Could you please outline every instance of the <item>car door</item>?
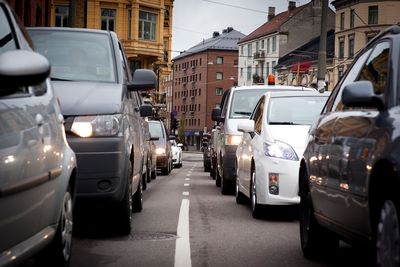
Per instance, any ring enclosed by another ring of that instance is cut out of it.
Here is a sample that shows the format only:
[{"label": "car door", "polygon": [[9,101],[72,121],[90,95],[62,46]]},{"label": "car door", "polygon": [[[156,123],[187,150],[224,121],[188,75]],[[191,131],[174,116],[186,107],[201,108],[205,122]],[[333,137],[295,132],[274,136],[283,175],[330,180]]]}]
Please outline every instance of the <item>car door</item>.
[{"label": "car door", "polygon": [[[218,136],[217,141],[217,152],[216,150],[217,156],[217,169],[220,176],[222,173],[222,155],[225,143],[225,137],[224,124],[223,122],[219,122],[218,127],[216,128],[218,133],[217,136]],[[230,97],[231,91],[232,90],[227,90],[229,91],[225,91],[224,95],[222,96],[221,103],[221,117],[225,117],[227,115],[228,105],[228,101]]]},{"label": "car door", "polygon": [[[332,147],[336,147],[341,157],[336,160],[337,166],[337,171],[331,176],[338,180],[335,188],[336,194],[336,198],[333,217],[334,215],[338,223],[353,231],[357,231],[361,234],[367,235],[369,230],[365,222],[369,220],[368,207],[368,183],[367,179],[372,155],[377,155],[374,150],[380,148],[376,145],[387,143],[390,137],[384,134],[384,130],[378,130],[381,134],[369,134],[375,129],[376,122],[381,113],[376,109],[362,107],[360,108],[347,108],[338,101],[338,104],[335,110],[340,114],[334,124],[334,135],[332,139]],[[373,86],[375,94],[385,97],[385,90],[389,83],[388,79],[389,67],[390,41],[382,41],[375,46],[369,56],[358,75],[355,81],[370,81]]]}]

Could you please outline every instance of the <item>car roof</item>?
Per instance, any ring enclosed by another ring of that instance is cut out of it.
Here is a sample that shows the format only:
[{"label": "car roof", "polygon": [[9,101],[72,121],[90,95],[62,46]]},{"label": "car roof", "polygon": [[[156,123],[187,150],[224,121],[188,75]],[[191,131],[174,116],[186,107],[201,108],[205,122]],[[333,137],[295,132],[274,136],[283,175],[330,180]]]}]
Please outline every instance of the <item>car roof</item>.
[{"label": "car roof", "polygon": [[317,91],[270,91],[266,93],[265,94],[265,95],[269,95],[272,97],[270,98],[281,97],[287,97],[306,96],[310,96],[308,97],[315,96],[313,97],[323,96],[328,97],[330,94],[330,92],[328,91],[321,93]]},{"label": "car roof", "polygon": [[26,27],[27,30],[32,31],[38,30],[53,31],[57,31],[76,32],[80,32],[85,33],[83,32],[96,33],[105,34],[107,35],[113,33],[110,31],[100,30],[96,29],[78,28],[59,27]]},{"label": "car roof", "polygon": [[250,86],[246,86],[232,87],[231,89],[232,93],[234,91],[244,90],[255,89],[266,89],[275,90],[273,89],[282,90],[300,90],[315,91],[315,89],[313,88],[305,87],[301,86],[297,86],[279,85],[254,85]]}]

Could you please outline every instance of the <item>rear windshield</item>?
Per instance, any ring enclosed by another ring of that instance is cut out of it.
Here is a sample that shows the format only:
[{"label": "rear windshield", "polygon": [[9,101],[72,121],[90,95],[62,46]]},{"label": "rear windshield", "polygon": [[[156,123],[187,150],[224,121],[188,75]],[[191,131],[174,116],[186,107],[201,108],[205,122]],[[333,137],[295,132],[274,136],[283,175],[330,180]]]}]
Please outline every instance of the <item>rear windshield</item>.
[{"label": "rear windshield", "polygon": [[229,117],[232,118],[249,118],[253,111],[256,104],[263,94],[267,92],[267,89],[247,89],[243,90],[239,90],[234,92],[232,98]]},{"label": "rear windshield", "polygon": [[45,56],[51,62],[51,77],[53,80],[84,81],[115,82],[115,78],[114,63],[109,36],[105,34],[82,32],[56,31],[46,30],[28,30],[35,46],[35,50]]},{"label": "rear windshield", "polygon": [[161,124],[162,123],[154,122],[149,122],[149,130],[152,137],[159,137],[160,139],[165,137],[164,136],[163,128]]},{"label": "rear windshield", "polygon": [[268,105],[268,119],[267,117],[268,124],[281,124],[294,125],[298,124],[305,125],[309,125],[313,123],[313,122],[320,113],[328,97],[329,96],[294,96],[292,97],[279,97],[271,98]]}]

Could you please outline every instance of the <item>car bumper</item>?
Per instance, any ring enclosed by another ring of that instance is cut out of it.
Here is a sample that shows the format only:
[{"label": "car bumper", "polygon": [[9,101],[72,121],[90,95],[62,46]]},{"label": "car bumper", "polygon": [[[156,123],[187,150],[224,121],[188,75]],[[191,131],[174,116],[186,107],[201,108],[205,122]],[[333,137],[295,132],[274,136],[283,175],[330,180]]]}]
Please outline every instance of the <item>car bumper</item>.
[{"label": "car bumper", "polygon": [[[264,157],[256,162],[256,171],[257,201],[259,204],[278,205],[284,205],[299,204],[300,200],[298,193],[298,182],[299,168],[300,164],[299,161],[295,161],[279,159],[275,159]],[[269,193],[269,174],[275,174],[279,175],[279,180],[278,184],[279,188],[277,195]]]},{"label": "car bumper", "polygon": [[123,197],[126,183],[123,179],[126,175],[126,165],[129,161],[123,137],[117,137],[89,138],[68,137],[68,141],[71,147],[75,152],[77,160],[77,201],[87,200],[101,201],[119,202]]},{"label": "car bumper", "polygon": [[179,154],[173,154],[172,159],[173,164],[175,165],[180,163],[179,160]]},{"label": "car bumper", "polygon": [[157,169],[164,168],[168,167],[169,161],[167,156],[165,155],[157,155],[157,164],[156,162]]}]

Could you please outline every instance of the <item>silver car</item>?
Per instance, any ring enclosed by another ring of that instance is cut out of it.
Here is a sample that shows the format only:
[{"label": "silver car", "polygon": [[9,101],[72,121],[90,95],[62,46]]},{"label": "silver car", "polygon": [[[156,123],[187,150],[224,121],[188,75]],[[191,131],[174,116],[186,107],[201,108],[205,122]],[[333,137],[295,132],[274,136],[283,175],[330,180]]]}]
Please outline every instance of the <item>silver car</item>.
[{"label": "silver car", "polygon": [[50,66],[45,57],[31,51],[29,38],[25,31],[18,26],[11,11],[4,1],[0,0],[0,69],[0,266],[15,266],[36,254],[41,266],[67,266],[70,260],[73,222],[73,210],[75,194],[76,174],[76,161],[74,153],[67,143],[63,125],[64,120],[49,80]]}]

